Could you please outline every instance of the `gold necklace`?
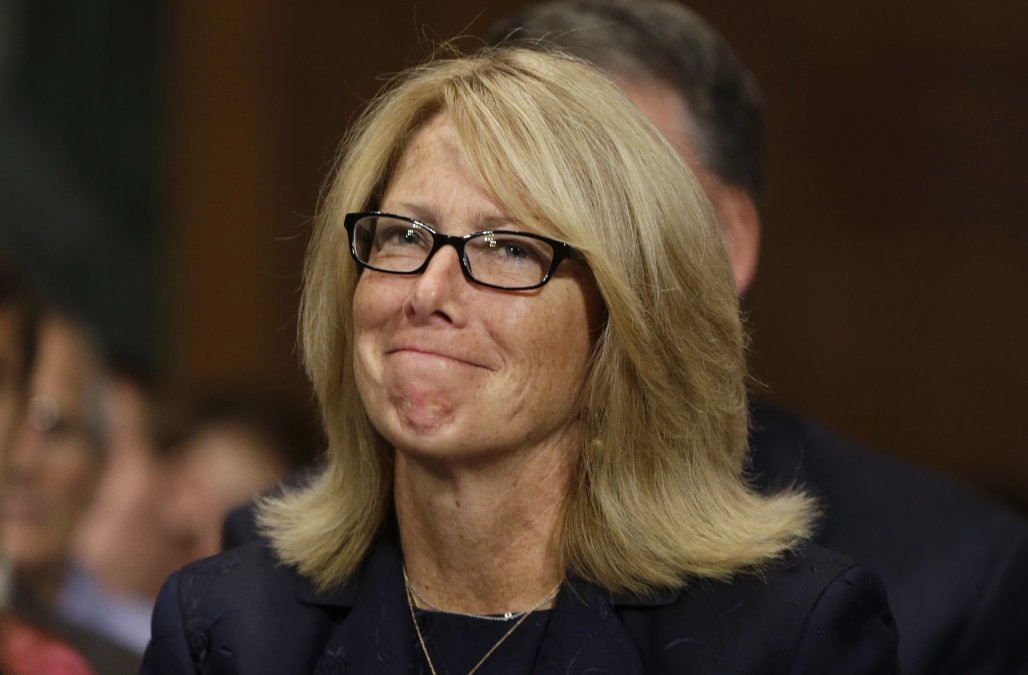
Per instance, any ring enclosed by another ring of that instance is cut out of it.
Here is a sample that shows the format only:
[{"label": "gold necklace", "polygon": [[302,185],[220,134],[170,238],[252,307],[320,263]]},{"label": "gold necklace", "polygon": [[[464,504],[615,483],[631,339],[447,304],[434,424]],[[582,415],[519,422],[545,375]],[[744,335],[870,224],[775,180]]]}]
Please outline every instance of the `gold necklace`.
[{"label": "gold necklace", "polygon": [[[466,675],[473,675],[507,638],[536,610],[555,596],[560,589],[560,582],[553,591],[529,609],[520,614],[519,618],[479,660]],[[430,656],[414,610],[414,596],[413,587],[410,582],[404,565],[402,567],[407,600],[410,613],[420,645],[432,675],[437,675],[434,665]],[[448,612],[476,618],[484,618],[478,615],[456,612]]]}]

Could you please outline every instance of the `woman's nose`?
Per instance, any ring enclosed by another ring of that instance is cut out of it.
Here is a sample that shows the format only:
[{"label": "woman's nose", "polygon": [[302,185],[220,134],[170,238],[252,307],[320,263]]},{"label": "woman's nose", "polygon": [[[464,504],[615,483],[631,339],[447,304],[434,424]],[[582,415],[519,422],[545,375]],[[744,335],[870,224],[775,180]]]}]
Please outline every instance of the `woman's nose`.
[{"label": "woman's nose", "polygon": [[462,297],[468,289],[469,282],[465,278],[457,251],[451,246],[444,246],[437,250],[422,273],[416,276],[404,306],[404,311],[411,319],[425,321],[435,318],[444,320],[449,323],[462,324],[465,319]]}]

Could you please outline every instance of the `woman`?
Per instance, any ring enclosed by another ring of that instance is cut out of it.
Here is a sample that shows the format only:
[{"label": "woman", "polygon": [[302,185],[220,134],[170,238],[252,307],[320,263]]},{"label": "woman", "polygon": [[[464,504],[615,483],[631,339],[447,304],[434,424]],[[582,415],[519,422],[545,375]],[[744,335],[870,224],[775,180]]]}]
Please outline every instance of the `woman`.
[{"label": "woman", "polygon": [[144,672],[347,673],[467,673],[888,672],[894,667],[895,637],[880,585],[864,571],[815,548],[793,554],[815,517],[809,499],[795,492],[761,498],[742,479],[746,432],[744,342],[729,269],[702,192],[674,150],[607,79],[570,57],[500,49],[429,64],[410,72],[375,102],[351,134],[320,214],[308,261],[302,311],[304,359],[317,393],[329,442],[328,467],[308,487],[265,502],[260,517],[268,539],[187,567],[167,582],[158,604]]}]

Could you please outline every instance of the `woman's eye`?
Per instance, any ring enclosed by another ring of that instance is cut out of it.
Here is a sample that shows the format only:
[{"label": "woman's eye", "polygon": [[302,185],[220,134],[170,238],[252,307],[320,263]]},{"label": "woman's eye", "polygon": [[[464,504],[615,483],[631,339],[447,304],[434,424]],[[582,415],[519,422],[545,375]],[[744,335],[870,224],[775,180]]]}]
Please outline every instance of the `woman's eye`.
[{"label": "woman's eye", "polygon": [[514,244],[508,244],[503,246],[504,251],[508,257],[519,259],[529,258],[533,254],[525,248]]},{"label": "woman's eye", "polygon": [[395,226],[386,228],[380,230],[377,238],[381,246],[398,246],[421,245],[428,239],[422,230],[408,226]]},{"label": "woman's eye", "polygon": [[418,243],[424,239],[419,230],[408,229],[399,234],[399,238],[402,243]]},{"label": "woman's eye", "polygon": [[497,238],[488,237],[486,241],[486,245],[491,253],[504,260],[515,263],[522,262],[538,262],[542,257],[533,245],[526,240],[495,237]]}]

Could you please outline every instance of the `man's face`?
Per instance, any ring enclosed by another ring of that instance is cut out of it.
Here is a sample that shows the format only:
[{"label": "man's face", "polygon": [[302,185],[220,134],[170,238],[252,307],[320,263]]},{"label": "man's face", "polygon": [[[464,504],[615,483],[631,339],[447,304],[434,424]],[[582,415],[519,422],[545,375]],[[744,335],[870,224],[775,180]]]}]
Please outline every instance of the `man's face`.
[{"label": "man's face", "polygon": [[702,140],[694,127],[687,103],[673,87],[658,78],[648,77],[616,76],[615,80],[630,98],[677,150],[694,173],[714,209],[720,228],[722,239],[731,262],[737,294],[743,295],[749,286],[756,271],[760,239],[759,215],[750,196],[741,186],[725,183],[705,168],[701,160],[703,152]]},{"label": "man's face", "polygon": [[692,126],[690,112],[686,103],[675,89],[660,79],[649,77],[618,77],[614,79],[620,87],[676,149],[700,180],[705,191],[709,193],[708,184],[711,180],[703,169],[698,156],[697,132]]},{"label": "man's face", "polygon": [[70,323],[51,318],[42,325],[38,362],[30,381],[28,406],[17,438],[5,462],[3,493],[0,497],[0,520],[4,553],[18,566],[31,569],[46,567],[62,561],[80,516],[91,500],[102,462],[95,431],[96,420],[90,420],[90,412],[97,405],[98,367],[88,346]]},{"label": "man's face", "polygon": [[[25,367],[22,339],[22,322],[16,307],[0,307],[0,456],[5,458],[11,449],[16,431],[24,409],[26,386],[23,371]],[[0,461],[0,472],[5,463]]]}]

